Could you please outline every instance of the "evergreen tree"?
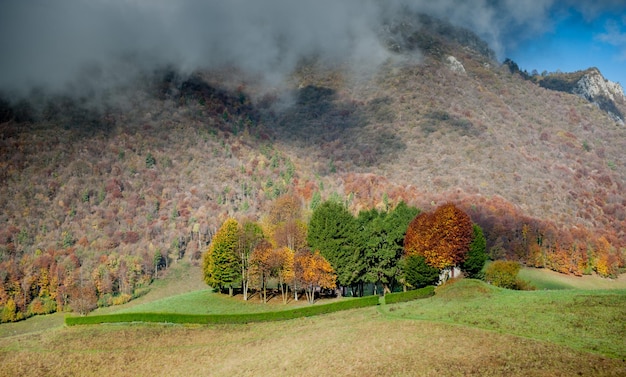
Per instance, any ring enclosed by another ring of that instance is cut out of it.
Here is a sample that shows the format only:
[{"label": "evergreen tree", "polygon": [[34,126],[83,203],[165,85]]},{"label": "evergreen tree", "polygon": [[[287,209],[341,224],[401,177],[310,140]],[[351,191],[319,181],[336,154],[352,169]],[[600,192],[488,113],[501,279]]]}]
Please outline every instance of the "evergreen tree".
[{"label": "evergreen tree", "polygon": [[430,285],[434,285],[438,283],[440,274],[440,270],[438,268],[429,266],[426,262],[425,257],[420,255],[414,254],[406,257],[403,261],[402,265],[404,272],[404,279],[407,285],[415,289],[424,287]]},{"label": "evergreen tree", "polygon": [[325,201],[316,208],[312,215],[309,225],[307,240],[313,250],[319,250],[321,254],[331,265],[336,272],[339,284],[345,287],[353,285],[358,277],[358,272],[356,267],[359,261],[359,257],[355,239],[356,227],[355,219],[342,204],[335,201]]},{"label": "evergreen tree", "polygon": [[401,272],[398,263],[403,254],[403,242],[408,225],[419,212],[416,208],[407,206],[404,202],[400,202],[392,212],[379,212],[374,209],[360,212],[357,221],[359,232],[359,246],[363,249],[364,271],[363,281],[367,283],[382,284],[384,293],[391,292],[393,285],[397,282]]},{"label": "evergreen tree", "polygon": [[482,270],[488,257],[486,250],[486,241],[482,230],[480,226],[476,224],[473,224],[473,234],[474,236],[469,248],[465,261],[460,266],[465,275],[470,278],[482,278]]},{"label": "evergreen tree", "polygon": [[211,287],[221,289],[228,286],[230,295],[232,295],[233,285],[241,275],[240,263],[240,259],[237,251],[239,239],[239,223],[234,219],[230,218],[224,222],[213,238],[208,250],[203,257],[203,270],[205,282]]}]

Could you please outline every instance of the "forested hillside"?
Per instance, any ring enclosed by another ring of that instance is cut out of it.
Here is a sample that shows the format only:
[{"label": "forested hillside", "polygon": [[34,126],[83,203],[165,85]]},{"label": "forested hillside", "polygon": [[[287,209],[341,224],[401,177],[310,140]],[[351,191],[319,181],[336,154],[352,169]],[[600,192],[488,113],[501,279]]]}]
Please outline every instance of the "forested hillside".
[{"label": "forested hillside", "polygon": [[[148,73],[140,80],[106,93],[105,98],[52,96],[35,91],[27,101],[1,100],[0,111],[0,303],[13,318],[86,305],[98,299],[101,306],[126,301],[181,257],[198,263],[215,231],[227,217],[260,219],[275,199],[287,192],[301,197],[305,213],[321,201],[332,197],[344,203],[352,213],[371,208],[386,210],[403,201],[427,212],[448,201],[460,206],[484,231],[491,258],[508,258],[566,273],[616,275],[626,263],[626,129],[599,107],[575,95],[544,88],[495,61],[493,53],[471,33],[437,22],[412,24],[410,18],[391,24],[381,34],[394,57],[374,71],[348,65],[330,65],[313,57],[302,61],[285,84],[268,87],[264,81],[235,69],[202,71],[185,74],[169,69]],[[626,114],[625,100],[617,98],[612,106]]]}]

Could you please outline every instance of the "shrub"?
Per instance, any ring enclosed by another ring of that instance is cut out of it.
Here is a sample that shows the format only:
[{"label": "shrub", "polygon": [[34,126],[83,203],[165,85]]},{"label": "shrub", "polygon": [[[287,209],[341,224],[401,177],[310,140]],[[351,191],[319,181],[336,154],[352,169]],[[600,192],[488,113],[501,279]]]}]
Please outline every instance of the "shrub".
[{"label": "shrub", "polygon": [[434,294],[435,286],[428,286],[422,288],[405,292],[390,293],[384,296],[385,304],[390,304],[409,301],[419,299],[430,297]]},{"label": "shrub", "polygon": [[517,278],[517,275],[522,266],[519,263],[514,261],[505,261],[499,260],[489,264],[485,271],[485,280],[490,283],[496,286],[509,289],[524,290],[533,290],[536,288],[530,284],[530,283]]},{"label": "shrub", "polygon": [[437,284],[439,280],[441,270],[426,264],[425,257],[420,255],[409,255],[402,260],[402,267],[406,283],[413,288],[420,288],[432,285]]},{"label": "shrub", "polygon": [[34,299],[29,305],[27,309],[27,316],[40,315],[54,313],[57,309],[57,305],[55,300],[47,296],[43,297],[38,297]]},{"label": "shrub", "polygon": [[497,260],[490,264],[485,271],[485,280],[493,285],[504,288],[514,289],[516,285],[516,277],[521,267],[518,262]]},{"label": "shrub", "polygon": [[146,165],[147,168],[151,168],[156,165],[156,160],[153,155],[149,152],[146,157],[145,161]]},{"label": "shrub", "polygon": [[7,322],[14,322],[18,320],[18,316],[17,307],[15,301],[11,298],[9,298],[6,303],[1,312],[0,322],[4,323]]},{"label": "shrub", "polygon": [[99,308],[111,306],[113,301],[113,297],[112,294],[108,293],[101,296],[100,297],[97,302],[97,305]]},{"label": "shrub", "polygon": [[115,296],[112,299],[112,305],[120,305],[124,304],[128,302],[132,299],[132,296],[129,294],[122,293],[122,294]]},{"label": "shrub", "polygon": [[240,314],[210,314],[204,315],[188,314],[166,313],[120,313],[108,315],[88,316],[69,316],[64,319],[67,326],[107,323],[134,322],[177,323],[210,324],[237,324],[285,320],[324,314],[345,310],[378,305],[379,301],[378,296],[368,296],[363,298],[353,299],[347,299],[323,305],[315,305],[289,310],[271,312]]}]

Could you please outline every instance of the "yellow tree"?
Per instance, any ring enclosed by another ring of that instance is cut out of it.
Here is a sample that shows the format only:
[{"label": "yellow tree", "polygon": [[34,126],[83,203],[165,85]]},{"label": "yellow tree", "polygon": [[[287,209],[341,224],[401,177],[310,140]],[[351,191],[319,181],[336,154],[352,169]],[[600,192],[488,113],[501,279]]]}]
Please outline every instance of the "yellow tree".
[{"label": "yellow tree", "polygon": [[294,270],[294,251],[285,246],[273,250],[272,264],[274,268],[275,274],[278,279],[281,292],[282,299],[285,304],[288,302],[288,283],[293,281],[295,275]]},{"label": "yellow tree", "polygon": [[275,247],[288,247],[292,250],[298,250],[306,246],[306,226],[302,219],[302,202],[299,197],[293,194],[286,194],[276,199],[271,205],[267,215],[264,220],[264,224],[266,231]]},{"label": "yellow tree", "polygon": [[336,279],[337,277],[330,263],[316,250],[314,253],[308,252],[301,252],[296,255],[296,260],[295,264],[299,266],[296,270],[300,275],[298,277],[305,289],[306,296],[309,303],[314,303],[316,288],[327,289],[332,289],[336,287]]},{"label": "yellow tree", "polygon": [[250,275],[259,283],[260,298],[263,302],[267,303],[267,281],[271,274],[274,266],[273,258],[274,258],[273,248],[270,242],[266,240],[261,240],[256,246],[253,251],[250,258]]},{"label": "yellow tree", "polygon": [[468,215],[453,204],[449,203],[441,206],[431,213],[423,213],[419,215],[409,224],[404,241],[405,255],[420,255],[424,257],[427,264],[440,269],[452,268],[464,260],[473,238],[473,230],[472,223]]},{"label": "yellow tree", "polygon": [[208,250],[203,257],[203,270],[205,282],[212,287],[217,288],[221,290],[224,286],[229,286],[229,294],[232,295],[233,291],[233,284],[239,276],[240,272],[239,265],[240,261],[237,251],[239,236],[239,224],[235,219],[229,218],[222,225],[213,238]]}]

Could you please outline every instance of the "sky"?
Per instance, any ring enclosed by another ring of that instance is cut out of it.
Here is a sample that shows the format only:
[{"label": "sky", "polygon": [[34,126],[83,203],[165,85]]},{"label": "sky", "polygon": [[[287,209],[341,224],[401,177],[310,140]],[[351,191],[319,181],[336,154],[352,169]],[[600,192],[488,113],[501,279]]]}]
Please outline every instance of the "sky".
[{"label": "sky", "polygon": [[377,37],[383,16],[397,14],[407,7],[415,11],[429,14],[473,31],[490,44],[500,61],[511,57],[523,70],[574,71],[596,66],[608,79],[626,84],[626,0],[359,0],[8,0],[0,0],[0,92],[25,93],[34,87],[60,91],[86,87],[106,88],[126,82],[139,72],[167,65],[185,73],[200,69],[235,66],[247,72],[260,75],[270,83],[278,82],[294,69],[300,58],[313,55],[326,60],[348,59],[355,66],[372,69],[391,56]]},{"label": "sky", "polygon": [[599,13],[587,19],[580,11],[570,9],[561,15],[557,12],[553,13],[551,29],[543,33],[512,46],[506,52],[508,57],[517,62],[521,69],[526,69],[529,73],[536,69],[538,73],[559,71],[568,72],[584,69],[590,67],[597,67],[608,80],[621,83],[622,87],[626,88],[626,0],[622,9],[617,8]]}]

